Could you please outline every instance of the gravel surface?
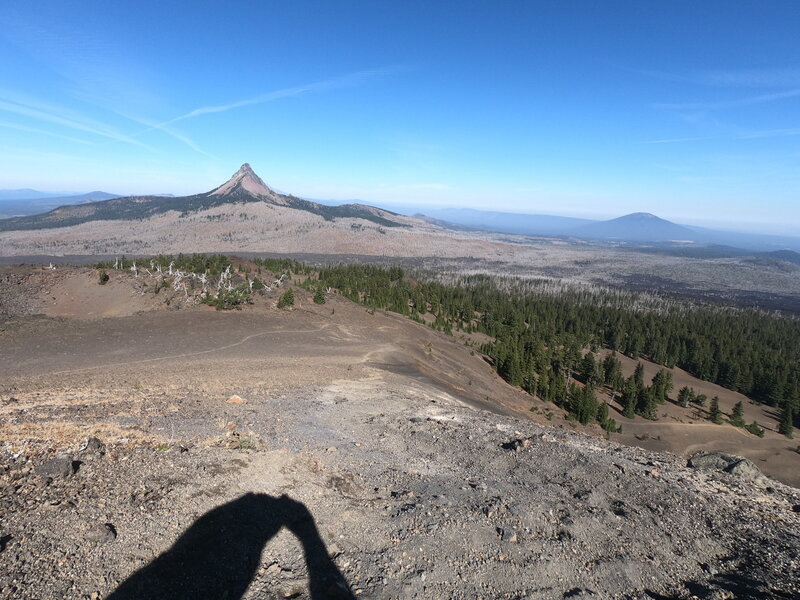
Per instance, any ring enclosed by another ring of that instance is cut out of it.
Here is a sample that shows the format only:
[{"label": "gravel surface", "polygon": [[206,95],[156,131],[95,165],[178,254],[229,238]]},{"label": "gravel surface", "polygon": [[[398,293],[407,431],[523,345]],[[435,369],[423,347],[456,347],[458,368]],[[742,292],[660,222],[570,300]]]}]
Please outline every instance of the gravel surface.
[{"label": "gravel surface", "polygon": [[685,461],[470,408],[444,393],[392,374],[355,381],[343,380],[286,395],[259,397],[244,388],[239,399],[216,410],[179,400],[180,409],[152,421],[155,430],[173,423],[173,440],[155,446],[90,439],[68,449],[27,444],[23,451],[6,448],[2,456],[0,541],[0,597],[5,598],[348,598],[793,598],[800,592],[800,491],[762,477],[755,471],[725,472],[730,461],[701,461],[692,469]]}]

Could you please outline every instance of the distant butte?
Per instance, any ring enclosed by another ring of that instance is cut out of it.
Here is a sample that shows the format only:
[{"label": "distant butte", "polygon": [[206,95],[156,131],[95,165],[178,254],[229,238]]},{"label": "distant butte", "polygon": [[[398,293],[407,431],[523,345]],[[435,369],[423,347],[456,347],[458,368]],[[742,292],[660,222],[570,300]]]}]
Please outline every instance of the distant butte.
[{"label": "distant butte", "polygon": [[242,191],[246,192],[252,195],[271,198],[275,198],[276,194],[252,169],[249,163],[244,163],[234,175],[226,182],[209,193],[209,195],[227,195]]}]

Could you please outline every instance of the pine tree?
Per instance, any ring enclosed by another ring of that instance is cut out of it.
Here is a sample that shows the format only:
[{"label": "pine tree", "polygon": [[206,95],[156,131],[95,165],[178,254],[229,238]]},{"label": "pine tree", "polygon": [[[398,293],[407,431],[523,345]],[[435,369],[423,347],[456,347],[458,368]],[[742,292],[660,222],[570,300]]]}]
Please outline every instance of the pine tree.
[{"label": "pine tree", "polygon": [[644,388],[644,367],[642,363],[638,362],[633,375],[637,388],[640,389]]},{"label": "pine tree", "polygon": [[578,394],[578,405],[573,410],[576,414],[580,423],[585,425],[596,418],[598,407],[592,388],[589,386],[585,386]]},{"label": "pine tree", "polygon": [[708,419],[712,422],[716,424],[722,424],[722,415],[721,411],[719,407],[719,398],[716,396],[714,396],[711,401]]},{"label": "pine tree", "polygon": [[596,419],[602,426],[607,422],[609,413],[608,406],[605,402],[600,402],[597,408]]},{"label": "pine tree", "polygon": [[544,400],[550,400],[550,378],[548,370],[544,369],[541,373],[538,378],[537,387],[539,396]]},{"label": "pine tree", "polygon": [[325,294],[321,289],[318,289],[315,294],[313,298],[313,302],[317,304],[325,304],[326,301]]},{"label": "pine tree", "polygon": [[739,400],[735,405],[733,409],[730,421],[731,424],[737,427],[745,427],[745,422],[743,416],[743,402]]},{"label": "pine tree", "polygon": [[779,433],[786,436],[787,438],[792,439],[793,437],[793,412],[791,403],[788,400],[784,402],[784,406],[782,411],[781,420],[779,426]]},{"label": "pine tree", "polygon": [[588,384],[592,384],[596,383],[597,377],[597,365],[594,356],[591,352],[587,352],[582,359],[580,367],[581,373],[584,377],[584,381]]},{"label": "pine tree", "polygon": [[649,387],[638,388],[636,412],[648,419],[653,420],[657,420],[656,400],[653,388]]},{"label": "pine tree", "polygon": [[672,372],[662,369],[652,378],[652,385],[655,401],[659,403],[665,403],[667,396],[672,390],[673,384]]},{"label": "pine tree", "polygon": [[632,419],[635,418],[637,402],[637,389],[635,381],[633,377],[630,377],[626,382],[624,387],[622,400],[623,406],[623,415],[628,418]]},{"label": "pine tree", "polygon": [[620,389],[623,386],[621,364],[618,358],[613,354],[608,354],[603,362],[603,369],[604,383],[610,386],[612,390],[612,394]]},{"label": "pine tree", "polygon": [[678,404],[682,407],[688,407],[689,402],[693,401],[694,397],[694,393],[692,389],[688,386],[684,386],[679,392],[678,397]]},{"label": "pine tree", "polygon": [[280,298],[277,305],[278,308],[282,308],[288,306],[294,306],[294,296],[292,288],[288,288],[284,294]]}]

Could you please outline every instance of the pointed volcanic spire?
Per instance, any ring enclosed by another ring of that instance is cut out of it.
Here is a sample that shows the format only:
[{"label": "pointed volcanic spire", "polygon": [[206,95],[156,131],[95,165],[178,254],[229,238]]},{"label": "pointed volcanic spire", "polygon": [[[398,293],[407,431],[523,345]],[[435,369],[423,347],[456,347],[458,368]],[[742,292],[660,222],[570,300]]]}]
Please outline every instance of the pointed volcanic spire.
[{"label": "pointed volcanic spire", "polygon": [[211,195],[226,195],[238,192],[243,192],[255,196],[261,196],[274,198],[276,195],[252,169],[248,163],[244,163],[236,173],[225,183],[208,194]]}]

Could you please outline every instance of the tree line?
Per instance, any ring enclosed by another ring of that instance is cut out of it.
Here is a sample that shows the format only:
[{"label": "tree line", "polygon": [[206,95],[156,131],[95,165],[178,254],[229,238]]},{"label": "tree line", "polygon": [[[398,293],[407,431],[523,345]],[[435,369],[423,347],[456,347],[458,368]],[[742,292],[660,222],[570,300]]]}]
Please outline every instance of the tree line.
[{"label": "tree line", "polygon": [[455,329],[486,334],[494,340],[481,346],[503,379],[568,409],[582,421],[608,418],[599,402],[592,405],[594,386],[607,385],[622,395],[621,400],[626,415],[639,414],[653,419],[656,405],[665,401],[673,386],[666,370],[648,385],[636,378],[631,382],[610,379],[604,368],[590,366],[585,350],[609,349],[636,359],[646,359],[669,368],[677,366],[702,380],[710,381],[782,410],[795,425],[800,411],[800,321],[796,318],[754,310],[711,306],[603,289],[562,286],[550,281],[518,281],[484,275],[453,276],[448,282],[436,281],[420,273],[406,274],[402,268],[370,265],[341,265],[319,269],[316,278],[319,284],[337,289],[343,296],[366,305],[403,314],[421,322],[425,314],[431,327],[450,334]]}]

